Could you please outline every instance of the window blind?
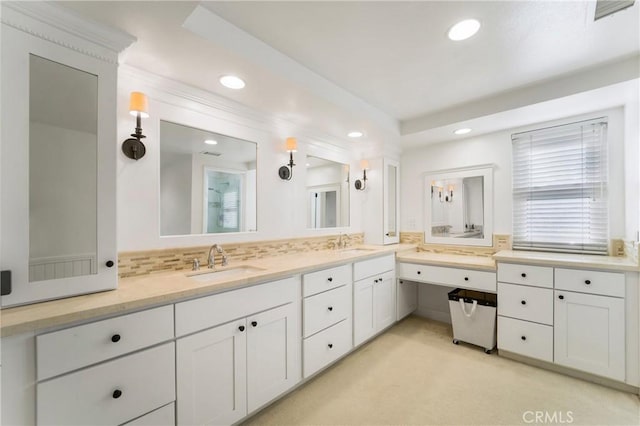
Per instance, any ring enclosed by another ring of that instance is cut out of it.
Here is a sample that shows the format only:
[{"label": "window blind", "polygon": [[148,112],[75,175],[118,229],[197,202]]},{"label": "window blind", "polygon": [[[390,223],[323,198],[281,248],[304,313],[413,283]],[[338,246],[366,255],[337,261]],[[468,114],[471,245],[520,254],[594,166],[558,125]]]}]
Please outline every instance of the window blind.
[{"label": "window blind", "polygon": [[520,133],[512,135],[513,153],[513,248],[520,249],[600,254],[607,254],[608,242],[607,161],[607,117]]}]

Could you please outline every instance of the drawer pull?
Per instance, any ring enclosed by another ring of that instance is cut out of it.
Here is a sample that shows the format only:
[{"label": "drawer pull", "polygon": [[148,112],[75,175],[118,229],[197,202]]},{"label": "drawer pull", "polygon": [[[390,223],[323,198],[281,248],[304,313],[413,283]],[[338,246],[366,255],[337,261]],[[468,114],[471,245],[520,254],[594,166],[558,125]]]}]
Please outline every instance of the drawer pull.
[{"label": "drawer pull", "polygon": [[255,327],[258,325],[257,321],[252,321],[251,324],[254,328]]},{"label": "drawer pull", "polygon": [[121,336],[119,334],[115,334],[111,336],[111,341],[114,343],[116,343],[120,341],[121,340]]},{"label": "drawer pull", "polygon": [[378,283],[378,279],[376,279],[375,278],[374,283]]},{"label": "drawer pull", "polygon": [[421,271],[417,271],[417,274],[420,275],[421,273]]},{"label": "drawer pull", "polygon": [[327,278],[328,283],[329,282],[332,282],[334,280],[332,279],[334,278],[331,277]]},{"label": "drawer pull", "polygon": [[242,332],[245,330],[245,326],[242,325],[238,327],[239,331]]},{"label": "drawer pull", "polygon": [[558,296],[560,300],[563,300],[564,298],[564,296],[562,295],[560,295]]},{"label": "drawer pull", "polygon": [[522,300],[521,303],[522,305],[526,305],[526,300]]},{"label": "drawer pull", "polygon": [[332,305],[331,307],[330,305],[328,308],[329,311],[332,311],[333,309]]},{"label": "drawer pull", "polygon": [[331,343],[329,343],[328,346],[329,349],[333,348],[333,344]]},{"label": "drawer pull", "polygon": [[469,277],[464,277],[464,281],[469,281]]},{"label": "drawer pull", "polygon": [[526,278],[527,274],[525,273],[521,273],[521,277],[524,278]]},{"label": "drawer pull", "polygon": [[112,260],[108,260],[105,264],[108,268],[110,268],[114,266],[114,262]]},{"label": "drawer pull", "polygon": [[521,340],[526,341],[526,336],[521,336]]},{"label": "drawer pull", "polygon": [[121,397],[122,395],[122,391],[118,389],[117,389],[113,391],[112,395],[113,399],[117,399]]},{"label": "drawer pull", "polygon": [[592,284],[591,283],[591,281],[589,280],[585,280],[585,284],[588,285]]}]

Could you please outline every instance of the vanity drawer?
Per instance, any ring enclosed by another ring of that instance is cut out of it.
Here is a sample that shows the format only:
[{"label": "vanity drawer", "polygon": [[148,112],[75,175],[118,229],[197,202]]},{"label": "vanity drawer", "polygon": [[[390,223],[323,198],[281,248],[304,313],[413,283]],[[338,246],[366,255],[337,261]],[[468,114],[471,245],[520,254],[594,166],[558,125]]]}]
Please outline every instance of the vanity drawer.
[{"label": "vanity drawer", "polygon": [[175,344],[172,342],[150,349],[37,384],[37,414],[38,424],[55,424],[74,425],[121,424],[170,403],[175,400]]},{"label": "vanity drawer", "polygon": [[303,314],[304,320],[303,327],[304,337],[308,337],[350,316],[351,306],[351,285],[347,285],[304,299],[303,304]]},{"label": "vanity drawer", "polygon": [[308,338],[303,340],[303,373],[305,378],[310,376],[337,359],[351,350],[352,346],[352,323],[350,319],[346,319],[339,323]]},{"label": "vanity drawer", "polygon": [[498,316],[498,325],[497,336],[498,348],[504,350],[532,358],[543,360],[549,362],[553,362],[553,327],[548,325],[544,325],[531,322]]},{"label": "vanity drawer", "polygon": [[174,335],[174,328],[173,305],[161,307],[78,326],[42,335],[36,336],[37,352],[37,372],[38,380],[42,380],[147,347],[172,339]]},{"label": "vanity drawer", "polygon": [[558,290],[563,290],[624,298],[625,296],[625,277],[623,273],[608,272],[584,270],[555,268],[555,288]]},{"label": "vanity drawer", "polygon": [[549,325],[553,325],[554,302],[552,289],[534,287],[510,284],[498,282],[498,315],[540,323]]},{"label": "vanity drawer", "polygon": [[354,274],[353,280],[356,281],[392,270],[395,270],[395,254],[386,255],[361,261],[354,263]]},{"label": "vanity drawer", "polygon": [[443,267],[406,263],[399,263],[399,277],[404,279],[448,286],[480,290],[495,293],[496,291],[496,275],[494,272],[480,271],[456,268]]},{"label": "vanity drawer", "polygon": [[175,426],[175,404],[171,403],[154,411],[136,419],[123,425],[124,426]]},{"label": "vanity drawer", "polygon": [[553,288],[554,282],[554,275],[552,267],[536,266],[519,264],[503,263],[498,263],[498,271],[497,273],[498,281],[503,282],[526,285],[549,288]]},{"label": "vanity drawer", "polygon": [[339,266],[305,274],[303,276],[303,296],[306,297],[325,291],[348,284],[352,281],[351,273],[352,269],[350,264]]},{"label": "vanity drawer", "polygon": [[176,337],[178,337],[211,327],[239,318],[289,303],[300,297],[299,280],[295,277],[225,292],[175,304]]}]

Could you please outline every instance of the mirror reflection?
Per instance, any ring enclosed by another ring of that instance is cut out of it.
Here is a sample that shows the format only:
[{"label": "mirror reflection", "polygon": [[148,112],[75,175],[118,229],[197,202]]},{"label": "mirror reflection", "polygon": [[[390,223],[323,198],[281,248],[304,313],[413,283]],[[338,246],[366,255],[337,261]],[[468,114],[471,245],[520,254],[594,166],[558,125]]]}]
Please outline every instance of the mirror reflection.
[{"label": "mirror reflection", "polygon": [[349,225],[349,165],[336,162],[312,156],[307,156],[306,164],[307,168],[307,178],[306,182],[308,203],[307,226],[311,228],[324,228],[343,227]]},{"label": "mirror reflection", "polygon": [[464,177],[436,180],[431,180],[430,191],[431,225],[431,236],[436,237],[465,238],[484,238],[484,176],[470,176]]},{"label": "mirror reflection", "polygon": [[162,236],[212,233],[223,233],[256,231],[256,173],[257,145],[252,142],[161,120],[160,125],[160,217]]},{"label": "mirror reflection", "polygon": [[86,275],[97,273],[96,257],[97,247],[97,112],[98,76],[30,54],[29,95],[29,282]]}]

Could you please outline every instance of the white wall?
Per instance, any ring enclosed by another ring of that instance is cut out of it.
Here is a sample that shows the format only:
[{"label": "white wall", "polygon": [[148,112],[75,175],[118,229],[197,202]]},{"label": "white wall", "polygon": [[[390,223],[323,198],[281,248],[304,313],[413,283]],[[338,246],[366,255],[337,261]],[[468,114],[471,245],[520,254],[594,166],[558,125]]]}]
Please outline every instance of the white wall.
[{"label": "white wall", "polygon": [[[339,232],[362,232],[362,219],[359,199],[362,195],[350,185],[349,189],[351,202],[350,226],[337,228],[312,230],[307,228],[306,170],[304,160],[308,154],[347,164],[352,171],[364,154],[356,148],[346,149],[333,143],[323,135],[310,134],[308,130],[300,129],[287,122],[274,119],[271,115],[252,110],[239,104],[191,87],[122,66],[119,71],[118,94],[118,185],[117,192],[118,212],[118,251],[129,251],[173,247],[183,247],[221,243],[251,241],[335,234]],[[159,137],[160,119],[251,141],[257,143],[257,232],[160,237]],[[148,95],[150,117],[142,121],[143,132],[147,137],[144,141],[147,148],[147,156],[137,161],[126,158],[121,152],[120,144],[132,131],[136,121],[127,112],[130,91],[142,91]],[[298,137],[298,150],[294,155],[295,166],[292,181],[283,181],[278,176],[277,169],[288,162],[288,155],[283,144],[288,136]]]},{"label": "white wall", "polygon": [[[424,175],[434,171],[488,164],[494,164],[494,216],[493,221],[495,234],[512,234],[511,135],[514,133],[607,115],[609,119],[608,136],[610,165],[609,170],[610,238],[622,238],[638,225],[637,207],[639,194],[631,179],[637,176],[637,169],[623,166],[630,161],[625,157],[625,151],[637,157],[630,163],[638,164],[637,151],[637,137],[625,137],[625,131],[631,131],[625,127],[624,111],[621,107],[537,124],[456,141],[438,144],[403,152],[401,159],[401,231],[424,231],[424,195],[429,189],[424,187]],[[635,212],[627,208],[627,213],[631,212],[625,227],[625,205],[637,206]]]},{"label": "white wall", "polygon": [[30,168],[30,225],[29,229],[30,245],[30,258],[35,258],[89,254],[96,254],[96,217],[97,211],[96,186],[96,135],[88,133],[35,122],[30,122]]}]

